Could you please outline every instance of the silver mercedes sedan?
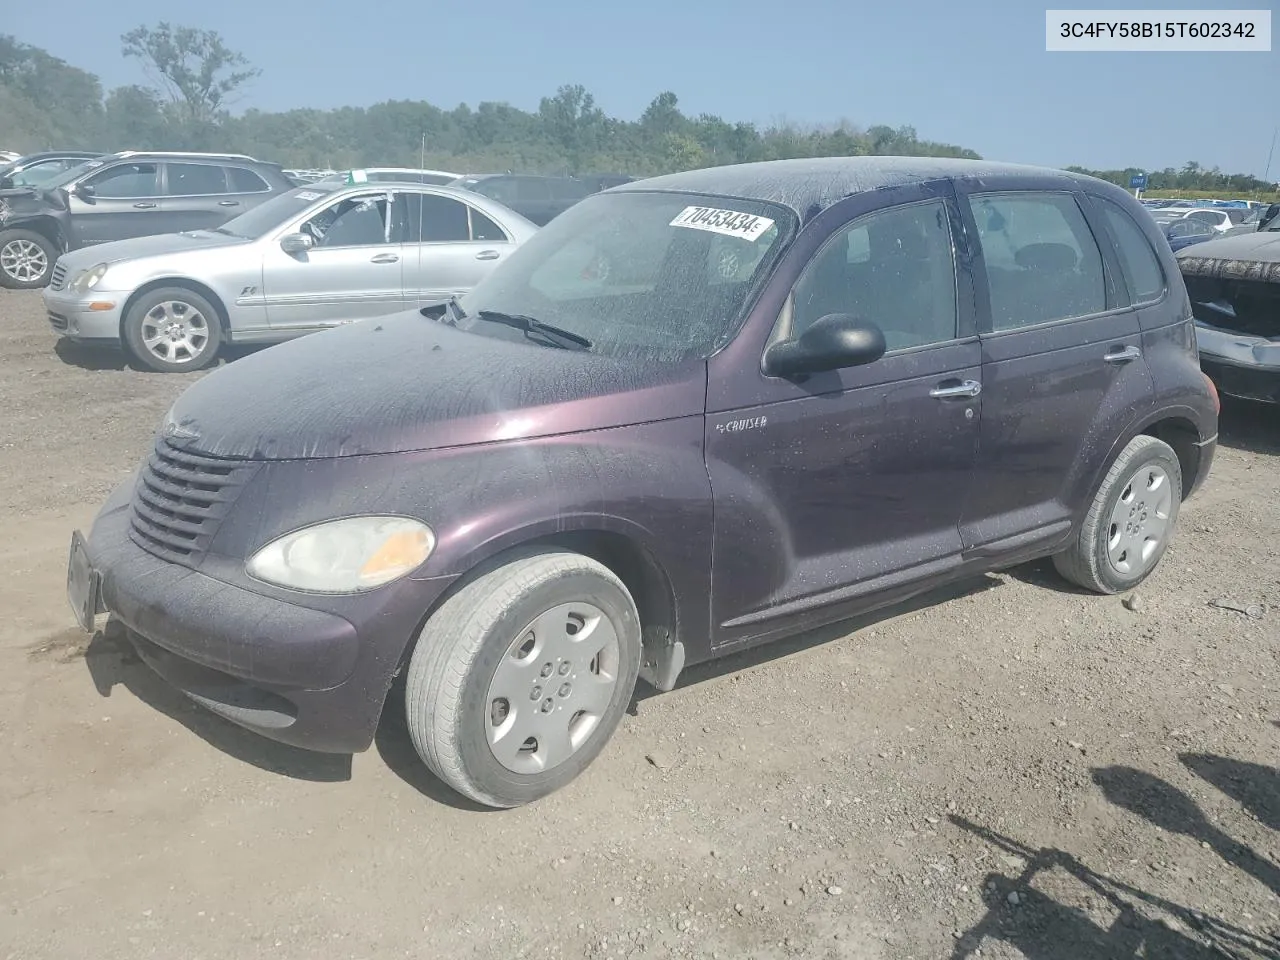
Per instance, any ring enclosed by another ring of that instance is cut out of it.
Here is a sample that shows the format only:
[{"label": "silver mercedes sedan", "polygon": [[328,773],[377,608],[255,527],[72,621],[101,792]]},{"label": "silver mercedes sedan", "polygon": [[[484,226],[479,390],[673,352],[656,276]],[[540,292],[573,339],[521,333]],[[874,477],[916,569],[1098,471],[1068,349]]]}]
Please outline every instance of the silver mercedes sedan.
[{"label": "silver mercedes sedan", "polygon": [[415,183],[312,183],[276,197],[213,230],[150,236],[102,244],[62,254],[42,295],[53,331],[77,342],[120,345],[140,363],[159,372],[191,371],[214,362],[223,343],[273,343],[357,320],[374,318],[466,292],[539,229],[533,223],[490,198],[455,188]]}]

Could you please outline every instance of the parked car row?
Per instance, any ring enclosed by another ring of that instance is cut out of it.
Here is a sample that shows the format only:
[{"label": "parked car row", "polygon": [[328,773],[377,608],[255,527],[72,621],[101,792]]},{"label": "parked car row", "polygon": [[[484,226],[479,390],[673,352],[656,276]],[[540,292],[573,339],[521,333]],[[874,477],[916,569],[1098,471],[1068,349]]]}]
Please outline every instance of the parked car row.
[{"label": "parked car row", "polygon": [[289,190],[220,225],[96,245],[63,253],[43,294],[52,329],[72,341],[123,346],[135,359],[151,369],[164,372],[200,369],[215,361],[222,343],[275,342],[361,319],[368,319],[466,292],[534,233],[536,226],[512,210],[481,195],[423,183],[348,182],[340,177]]},{"label": "parked car row", "polygon": [[[615,731],[639,679],[669,691],[688,666],[897,602],[958,579],[1046,556],[1070,582],[1105,595],[1133,589],[1154,571],[1172,540],[1182,502],[1206,481],[1217,445],[1218,398],[1200,368],[1178,264],[1151,219],[1125,190],[1082,175],[981,161],[859,157],[744,164],[659,177],[586,196],[535,233],[463,295],[423,278],[400,292],[437,301],[259,351],[196,380],[169,409],[150,453],[70,546],[67,593],[85,631],[106,611],[118,618],[143,662],[206,708],[265,736],[320,751],[367,750],[399,675],[410,737],[424,763],[455,791],[490,807],[517,807],[565,786],[589,766]],[[170,257],[249,265],[223,281],[224,295],[272,326],[271,278],[287,278],[281,306],[304,321],[317,315],[310,271],[365,270],[371,259],[422,264],[433,242],[470,266],[513,228],[509,214],[481,194],[443,185],[313,184],[278,197]],[[138,259],[96,265],[88,250],[66,256],[84,299],[120,300],[150,282]],[[140,345],[193,341],[164,292],[136,302]]]},{"label": "parked car row", "polygon": [[449,185],[498,202],[524,219],[541,226],[589,194],[632,179],[622,175],[599,175],[577,178],[506,174],[464,175],[450,171],[382,167],[340,172],[292,171],[244,155],[128,151],[112,154],[66,151],[31,155],[0,165],[0,285],[12,288],[40,288],[50,283],[58,256],[98,244],[135,237],[214,229],[265,201],[303,185],[396,184]]}]

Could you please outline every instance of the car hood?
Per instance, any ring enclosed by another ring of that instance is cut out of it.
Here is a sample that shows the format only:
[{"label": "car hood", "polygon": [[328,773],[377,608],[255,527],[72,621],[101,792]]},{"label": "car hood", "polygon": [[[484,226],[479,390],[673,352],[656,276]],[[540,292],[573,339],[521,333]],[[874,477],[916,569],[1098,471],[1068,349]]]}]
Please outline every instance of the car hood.
[{"label": "car hood", "polygon": [[324,458],[409,452],[594,430],[699,414],[705,409],[706,369],[702,360],[681,365],[624,362],[581,351],[554,348],[457,330],[412,311],[380,319],[368,320],[280,344],[222,367],[189,387],[174,404],[161,428],[168,441],[186,449],[223,457],[265,460]]},{"label": "car hood", "polygon": [[1197,244],[1177,254],[1180,272],[1188,276],[1229,277],[1280,283],[1280,231],[1269,230],[1223,237]]},{"label": "car hood", "polygon": [[193,231],[180,233],[151,235],[101,243],[81,248],[64,255],[63,260],[69,266],[89,266],[101,263],[111,264],[154,257],[188,253],[192,251],[245,245],[254,241],[206,231]]}]

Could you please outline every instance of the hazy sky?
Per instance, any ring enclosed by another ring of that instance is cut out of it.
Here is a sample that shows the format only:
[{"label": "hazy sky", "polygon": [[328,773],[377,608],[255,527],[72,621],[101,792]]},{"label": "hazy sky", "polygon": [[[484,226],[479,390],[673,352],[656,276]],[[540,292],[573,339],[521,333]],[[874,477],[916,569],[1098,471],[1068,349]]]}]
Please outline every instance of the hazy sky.
[{"label": "hazy sky", "polygon": [[[273,109],[371,104],[385,99],[425,99],[445,108],[494,99],[529,110],[563,83],[582,83],[608,114],[635,119],[660,90],[674,90],[686,114],[715,113],[728,120],[877,123],[914,126],[921,137],[969,146],[988,158],[1055,165],[1158,168],[1193,161],[1229,172],[1263,173],[1280,113],[1280,51],[1257,53],[1046,53],[1043,4],[990,0],[983,6],[951,0],[893,0],[872,5],[822,0],[649,0],[641,4],[499,0],[445,4],[409,0],[277,2],[222,0],[199,5],[143,0],[77,4],[75,12],[29,3],[8,4],[1,29],[99,75],[107,87],[142,81],[139,65],[121,57],[117,37],[131,27],[161,20],[214,29],[264,71],[239,105]],[[1275,0],[1255,0],[1231,7],[1274,8]],[[1198,8],[1164,0],[1163,9]],[[1270,174],[1280,175],[1280,144]]]}]

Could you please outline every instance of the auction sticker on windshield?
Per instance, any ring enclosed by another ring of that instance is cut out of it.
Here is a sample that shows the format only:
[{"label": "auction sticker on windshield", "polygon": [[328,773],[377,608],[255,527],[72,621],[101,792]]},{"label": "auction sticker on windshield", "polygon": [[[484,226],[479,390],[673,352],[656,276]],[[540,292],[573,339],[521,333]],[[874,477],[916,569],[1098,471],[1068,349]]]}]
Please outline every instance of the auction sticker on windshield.
[{"label": "auction sticker on windshield", "polygon": [[774,224],[774,220],[768,218],[731,210],[696,206],[688,206],[669,223],[669,225],[712,232],[723,235],[737,237],[754,242]]}]

